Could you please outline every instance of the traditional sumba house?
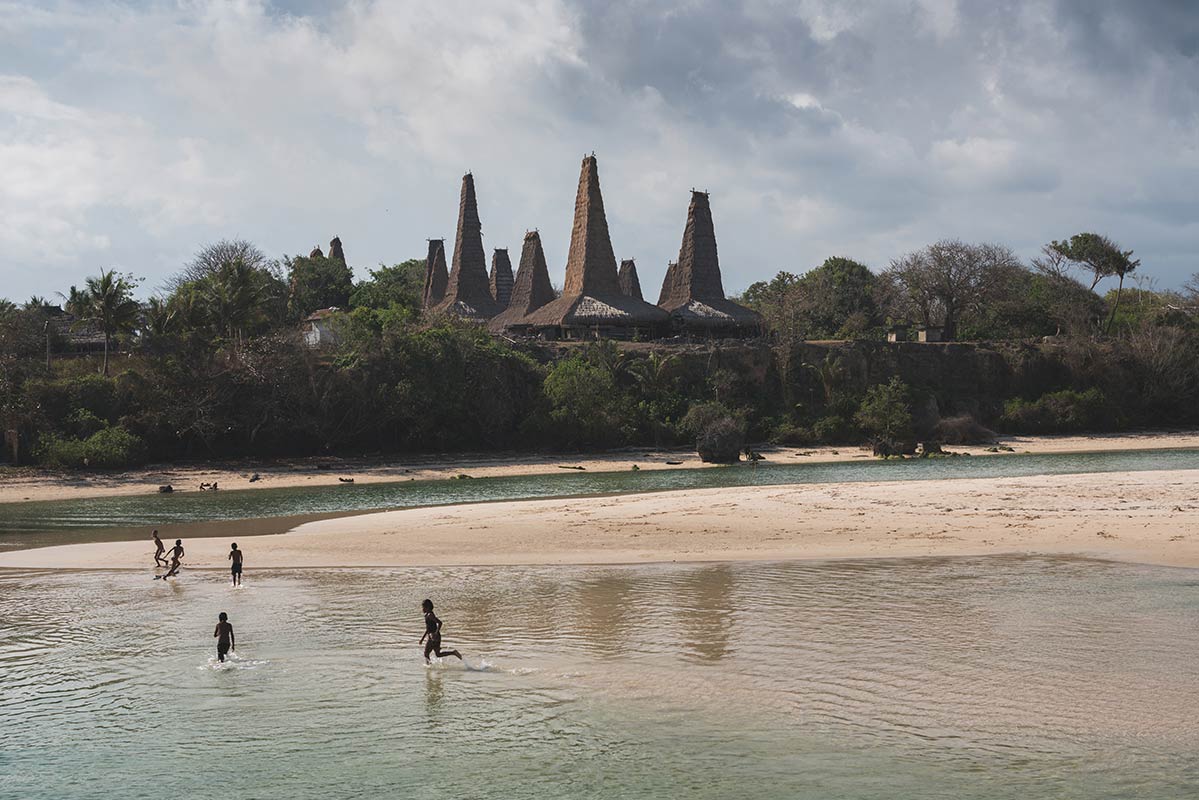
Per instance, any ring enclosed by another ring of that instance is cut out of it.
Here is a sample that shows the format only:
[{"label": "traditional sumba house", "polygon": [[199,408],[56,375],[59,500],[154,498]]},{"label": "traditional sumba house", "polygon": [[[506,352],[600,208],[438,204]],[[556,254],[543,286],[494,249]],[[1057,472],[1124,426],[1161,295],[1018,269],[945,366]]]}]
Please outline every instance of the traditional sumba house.
[{"label": "traditional sumba house", "polygon": [[444,239],[429,239],[428,244],[428,253],[426,261],[425,278],[422,302],[422,308],[427,310],[441,302],[444,297],[448,282],[448,272],[444,250]]},{"label": "traditional sumba house", "polygon": [[435,313],[445,313],[477,320],[487,320],[496,315],[500,310],[491,294],[477,206],[473,176],[467,172],[462,181],[459,215],[452,264],[444,297],[431,310]]},{"label": "traditional sumba house", "polygon": [[626,259],[621,262],[618,274],[618,278],[621,291],[623,295],[642,301],[644,300],[634,260],[632,259]]},{"label": "traditional sumba house", "polygon": [[489,329],[496,333],[503,332],[515,323],[519,323],[523,318],[553,301],[555,297],[538,231],[530,231],[525,234],[520,261],[513,286],[510,301],[507,308],[488,323]]},{"label": "traditional sumba house", "polygon": [[325,256],[322,250],[318,246],[313,248],[309,255],[309,258],[324,258]]},{"label": "traditional sumba house", "polygon": [[668,316],[663,310],[622,293],[602,200],[595,155],[589,155],[583,159],[576,199],[575,211],[563,295],[508,327],[512,330],[521,330],[549,338],[627,338],[656,336],[668,322]]},{"label": "traditional sumba house", "polygon": [[339,262],[343,265],[347,264],[340,238],[335,236],[330,242],[329,259],[335,261]]},{"label": "traditional sumba house", "polygon": [[507,249],[498,249],[494,249],[490,277],[490,286],[491,294],[497,305],[502,310],[508,307],[512,294],[514,281],[512,268]]},{"label": "traditional sumba house", "polygon": [[761,332],[762,320],[758,313],[726,299],[724,294],[708,193],[693,191],[678,261],[669,266],[657,305],[669,313],[673,327],[681,332],[723,336],[752,336]]}]

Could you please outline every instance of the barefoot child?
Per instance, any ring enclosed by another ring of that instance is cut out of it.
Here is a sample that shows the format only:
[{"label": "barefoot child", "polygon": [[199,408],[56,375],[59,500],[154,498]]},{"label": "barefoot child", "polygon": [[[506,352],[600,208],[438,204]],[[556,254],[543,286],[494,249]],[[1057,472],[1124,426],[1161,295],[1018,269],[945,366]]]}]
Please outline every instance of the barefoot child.
[{"label": "barefoot child", "polygon": [[[430,653],[434,654],[440,659],[443,655],[441,648],[441,629],[442,623],[433,612],[433,602],[429,599],[425,599],[422,603],[422,610],[425,618],[426,630],[420,641],[425,644],[424,655],[426,663],[430,663]],[[456,650],[445,650],[444,655],[453,655],[462,661],[462,655]]]},{"label": "barefoot child", "polygon": [[232,625],[228,621],[228,615],[224,612],[220,612],[218,619],[219,620],[214,631],[214,638],[218,638],[217,648],[218,658],[220,662],[224,662],[226,654],[231,650],[235,650],[235,639]]},{"label": "barefoot child", "polygon": [[[168,578],[177,575],[179,569],[181,564],[181,559],[185,553],[180,539],[177,539],[173,548],[169,551],[171,558],[170,568],[167,573],[161,576],[164,581]],[[160,576],[155,576],[156,579]]]},{"label": "barefoot child", "polygon": [[167,562],[163,555],[165,551],[165,546],[161,539],[160,539],[158,531],[155,529],[152,534],[154,543],[156,548],[154,556],[156,564],[156,567],[161,566],[167,566]]},{"label": "barefoot child", "polygon": [[239,550],[236,543],[232,543],[230,552],[228,557],[231,562],[232,585],[237,586],[241,584],[241,578],[243,558],[243,552]]}]

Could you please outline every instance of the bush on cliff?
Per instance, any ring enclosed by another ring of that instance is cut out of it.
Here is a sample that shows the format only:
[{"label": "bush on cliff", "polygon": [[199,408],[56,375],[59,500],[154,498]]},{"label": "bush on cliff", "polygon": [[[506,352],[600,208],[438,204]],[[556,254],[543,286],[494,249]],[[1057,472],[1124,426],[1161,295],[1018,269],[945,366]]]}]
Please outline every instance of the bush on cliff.
[{"label": "bush on cliff", "polygon": [[1007,401],[1000,424],[1003,429],[1018,433],[1065,433],[1106,428],[1106,401],[1103,393],[1096,387],[1085,391],[1065,390],[1045,394],[1031,402],[1018,398]]}]

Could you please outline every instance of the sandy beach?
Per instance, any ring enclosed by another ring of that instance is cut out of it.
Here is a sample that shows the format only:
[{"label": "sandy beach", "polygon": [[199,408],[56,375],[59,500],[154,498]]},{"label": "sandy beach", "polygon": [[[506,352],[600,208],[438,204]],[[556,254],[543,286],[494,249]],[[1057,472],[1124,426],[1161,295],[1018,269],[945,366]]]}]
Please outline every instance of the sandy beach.
[{"label": "sandy beach", "polygon": [[[1199,501],[1194,470],[1052,476],[779,486],[670,492],[612,497],[524,501],[410,509],[310,522],[285,534],[254,537],[243,542],[248,570],[271,568],[428,565],[576,564],[887,557],[1017,553],[1075,554],[1166,565],[1199,567]],[[0,554],[0,568],[149,569],[149,541],[70,545]],[[187,569],[225,569],[230,537],[237,534],[233,523],[228,536],[187,540]]]},{"label": "sandy beach", "polygon": [[[61,474],[32,469],[0,471],[0,503],[156,493],[160,485],[171,484],[176,492],[197,492],[201,483],[217,483],[221,489],[252,489],[334,485],[342,478],[352,478],[356,484],[445,479],[464,474],[479,478],[518,475],[555,474],[578,466],[590,471],[624,471],[636,465],[642,470],[708,468],[694,452],[659,450],[634,450],[598,455],[525,455],[507,454],[426,456],[392,460],[320,458],[211,464],[166,464],[118,473]],[[975,456],[1189,448],[1199,448],[1199,432],[1148,432],[1076,436],[1000,437],[998,453],[989,446],[951,446],[946,449]],[[760,452],[773,464],[835,462],[874,458],[867,449],[852,447],[761,447]],[[258,481],[249,480],[257,472]]]}]

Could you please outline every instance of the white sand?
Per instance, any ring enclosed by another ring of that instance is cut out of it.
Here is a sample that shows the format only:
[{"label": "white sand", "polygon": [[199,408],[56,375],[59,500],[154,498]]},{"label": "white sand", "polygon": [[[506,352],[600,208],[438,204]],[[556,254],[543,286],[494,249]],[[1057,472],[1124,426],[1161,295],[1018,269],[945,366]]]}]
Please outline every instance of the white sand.
[{"label": "white sand", "polygon": [[[1030,553],[1068,553],[1180,566],[1199,567],[1199,471],[1159,471],[1052,476],[781,486],[667,492],[625,496],[490,503],[394,511],[307,523],[286,534],[243,538],[248,574],[259,568],[430,565],[639,563],[643,562]],[[149,541],[63,546],[0,554],[0,567],[41,568],[148,568],[151,562]],[[227,568],[227,537],[186,540],[186,568]]]}]

